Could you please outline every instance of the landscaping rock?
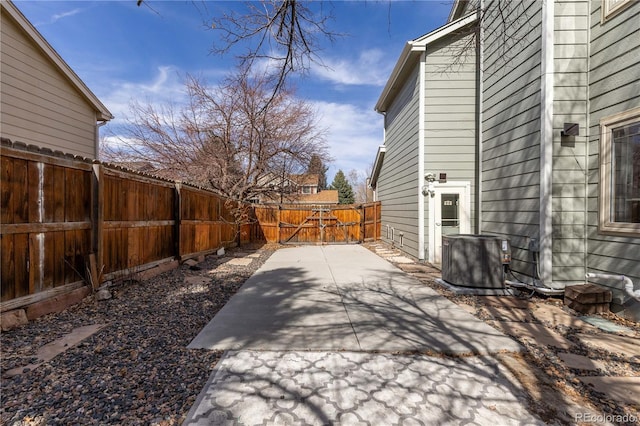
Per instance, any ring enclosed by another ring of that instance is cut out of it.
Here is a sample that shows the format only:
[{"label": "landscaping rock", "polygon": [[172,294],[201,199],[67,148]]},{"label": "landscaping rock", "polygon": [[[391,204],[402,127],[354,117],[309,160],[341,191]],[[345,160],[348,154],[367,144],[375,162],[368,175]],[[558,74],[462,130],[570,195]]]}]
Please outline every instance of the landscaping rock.
[{"label": "landscaping rock", "polygon": [[112,294],[111,293],[108,289],[104,288],[99,290],[95,293],[95,299],[98,301],[102,301],[107,300],[112,298]]},{"label": "landscaping rock", "polygon": [[[274,250],[274,245],[260,249],[261,256],[247,266],[217,267],[216,256],[208,256],[203,263],[202,279],[209,284],[196,288],[185,280],[185,274],[195,275],[186,268],[174,269],[143,283],[119,283],[110,287],[112,298],[100,302],[88,298],[62,312],[51,314],[2,334],[2,356],[0,360],[2,375],[14,368],[20,368],[19,374],[11,378],[3,378],[0,396],[0,425],[37,424],[35,419],[42,419],[40,424],[55,425],[101,425],[106,424],[141,425],[180,425],[221,355],[219,351],[187,350],[187,345]],[[40,362],[37,350],[47,344],[57,341],[77,328],[95,323],[106,324],[104,328],[73,346],[69,345],[63,352],[48,361]]]},{"label": "landscaping rock", "polygon": [[2,313],[0,316],[1,331],[8,331],[12,329],[28,323],[28,319],[26,313],[24,309],[18,309],[11,311]]}]

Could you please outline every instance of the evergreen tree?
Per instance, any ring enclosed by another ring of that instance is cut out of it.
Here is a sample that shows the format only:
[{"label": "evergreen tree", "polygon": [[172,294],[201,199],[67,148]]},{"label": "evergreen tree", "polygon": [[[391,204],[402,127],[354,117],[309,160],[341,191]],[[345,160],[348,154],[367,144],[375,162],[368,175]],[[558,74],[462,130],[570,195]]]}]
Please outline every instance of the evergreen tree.
[{"label": "evergreen tree", "polygon": [[307,170],[307,174],[314,174],[318,175],[319,179],[318,184],[318,190],[327,189],[327,180],[326,173],[328,168],[324,163],[321,158],[318,154],[312,154]]},{"label": "evergreen tree", "polygon": [[354,204],[354,196],[352,187],[346,178],[342,170],[339,170],[336,174],[333,181],[331,185],[331,189],[338,190],[339,204]]}]

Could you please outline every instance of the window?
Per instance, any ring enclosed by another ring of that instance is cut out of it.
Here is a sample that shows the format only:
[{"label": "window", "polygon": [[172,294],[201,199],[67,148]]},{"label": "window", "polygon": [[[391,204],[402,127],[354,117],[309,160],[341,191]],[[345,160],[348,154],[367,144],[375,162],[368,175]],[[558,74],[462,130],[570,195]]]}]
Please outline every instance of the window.
[{"label": "window", "polygon": [[640,234],[640,107],[627,112],[601,120],[600,163],[600,171],[601,175],[600,184],[600,230],[606,232]]},{"label": "window", "polygon": [[624,8],[632,3],[632,0],[602,0],[602,23],[603,23],[612,16]]}]

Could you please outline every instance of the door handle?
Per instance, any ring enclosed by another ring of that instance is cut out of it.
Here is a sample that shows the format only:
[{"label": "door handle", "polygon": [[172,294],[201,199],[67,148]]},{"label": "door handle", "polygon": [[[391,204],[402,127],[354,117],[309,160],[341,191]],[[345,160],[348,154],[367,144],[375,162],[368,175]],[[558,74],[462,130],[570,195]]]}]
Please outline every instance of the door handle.
[{"label": "door handle", "polygon": [[438,222],[435,223],[436,226],[440,226],[441,224]]}]

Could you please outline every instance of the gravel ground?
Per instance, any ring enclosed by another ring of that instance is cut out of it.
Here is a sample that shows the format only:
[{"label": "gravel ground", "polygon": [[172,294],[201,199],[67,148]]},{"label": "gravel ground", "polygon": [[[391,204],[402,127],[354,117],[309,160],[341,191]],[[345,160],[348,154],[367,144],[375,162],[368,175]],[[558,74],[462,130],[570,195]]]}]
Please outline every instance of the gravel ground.
[{"label": "gravel ground", "polygon": [[[225,257],[210,256],[193,268],[184,264],[176,269],[141,283],[130,281],[112,287],[113,298],[99,302],[90,297],[63,312],[42,317],[25,326],[1,334],[2,372],[34,362],[37,349],[78,327],[93,324],[107,324],[100,331],[37,368],[11,378],[2,378],[0,421],[2,425],[113,424],[175,425],[181,423],[223,352],[185,349],[188,344],[250,276],[276,250],[277,246],[242,247],[228,251]],[[226,264],[234,255],[242,256],[251,253],[259,253],[249,266],[231,266]],[[184,281],[189,276],[200,276],[205,279]]]}]

